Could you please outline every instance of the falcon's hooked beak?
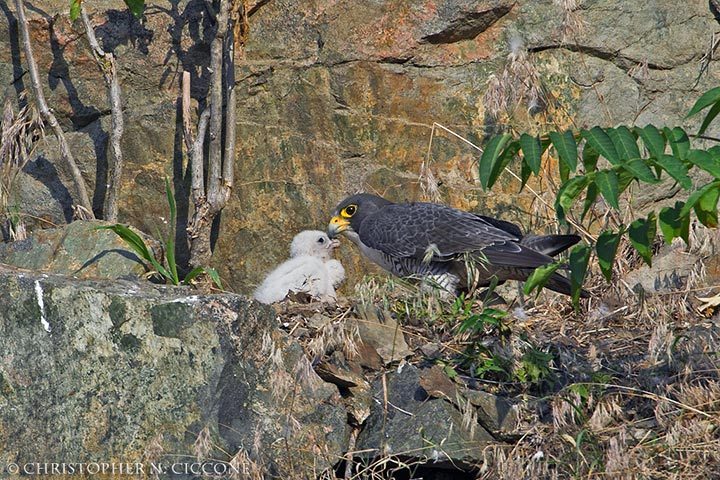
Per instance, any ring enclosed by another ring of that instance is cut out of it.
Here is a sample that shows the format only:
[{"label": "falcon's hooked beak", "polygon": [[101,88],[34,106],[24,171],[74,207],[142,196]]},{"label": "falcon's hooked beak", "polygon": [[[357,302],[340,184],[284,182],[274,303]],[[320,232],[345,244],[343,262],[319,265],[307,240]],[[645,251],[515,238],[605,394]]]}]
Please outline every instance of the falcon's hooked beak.
[{"label": "falcon's hooked beak", "polygon": [[331,239],[336,237],[340,234],[347,230],[351,230],[350,223],[349,219],[344,218],[339,215],[336,215],[332,217],[328,226],[328,235]]}]

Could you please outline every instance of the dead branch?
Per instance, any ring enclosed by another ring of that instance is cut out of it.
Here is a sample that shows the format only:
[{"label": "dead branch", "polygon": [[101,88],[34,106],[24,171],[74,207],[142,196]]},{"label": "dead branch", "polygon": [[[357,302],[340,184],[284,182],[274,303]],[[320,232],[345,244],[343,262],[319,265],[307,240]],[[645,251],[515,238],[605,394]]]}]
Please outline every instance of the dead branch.
[{"label": "dead branch", "polygon": [[211,45],[211,54],[210,67],[211,71],[210,88],[210,107],[211,111],[209,128],[207,200],[210,204],[210,211],[212,215],[222,208],[221,182],[222,168],[223,93],[223,62],[225,42],[228,30],[229,13],[231,1],[220,2],[220,10],[217,16],[217,30]]},{"label": "dead branch", "polygon": [[43,119],[52,129],[58,141],[62,160],[66,163],[69,169],[76,192],[78,196],[79,204],[82,208],[77,211],[82,211],[85,218],[90,219],[94,218],[92,211],[92,205],[88,196],[84,180],[71,152],[61,127],[54,114],[48,106],[43,92],[37,65],[33,54],[28,25],[23,0],[15,0],[19,26],[21,33],[23,47],[31,80],[33,94]]},{"label": "dead branch", "polygon": [[[236,131],[235,119],[236,101],[234,74],[234,60],[236,45],[244,44],[247,27],[246,4],[241,0],[220,2],[220,9],[215,18],[217,29],[211,45],[210,74],[210,89],[206,109],[199,118],[197,135],[193,140],[189,121],[189,74],[183,74],[183,117],[185,140],[191,165],[192,199],[195,207],[192,219],[188,227],[188,236],[190,243],[190,266],[207,265],[212,255],[210,237],[213,220],[226,205],[233,185]],[[207,179],[204,172],[203,152],[206,129],[208,140]],[[236,32],[241,40],[235,37]]]},{"label": "dead branch", "polygon": [[106,189],[106,196],[103,209],[104,218],[111,222],[116,222],[118,213],[118,196],[121,180],[123,164],[123,157],[120,143],[124,129],[124,124],[121,99],[121,92],[117,74],[116,61],[112,52],[105,52],[98,43],[94,30],[83,3],[81,7],[81,16],[94,57],[102,72],[107,87],[108,99],[111,109],[110,155],[108,159],[108,173]]},{"label": "dead branch", "polygon": [[182,78],[182,108],[183,136],[187,152],[191,150],[194,142],[194,138],[192,130],[190,113],[191,93],[191,77],[190,72],[184,70]]}]

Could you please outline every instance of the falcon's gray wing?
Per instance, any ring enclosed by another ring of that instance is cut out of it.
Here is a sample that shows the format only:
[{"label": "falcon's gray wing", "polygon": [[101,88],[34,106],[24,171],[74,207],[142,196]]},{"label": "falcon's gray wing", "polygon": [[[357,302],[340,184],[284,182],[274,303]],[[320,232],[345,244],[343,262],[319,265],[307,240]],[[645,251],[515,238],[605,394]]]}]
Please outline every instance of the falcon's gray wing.
[{"label": "falcon's gray wing", "polygon": [[520,239],[519,236],[498,228],[478,215],[437,204],[423,203],[389,205],[364,219],[360,233],[360,240],[366,245],[396,258],[425,258],[429,248],[433,251],[432,261],[445,261],[457,258],[461,254],[481,251],[490,263],[500,265],[507,265],[532,268],[552,262],[551,258],[531,250],[517,243]]}]

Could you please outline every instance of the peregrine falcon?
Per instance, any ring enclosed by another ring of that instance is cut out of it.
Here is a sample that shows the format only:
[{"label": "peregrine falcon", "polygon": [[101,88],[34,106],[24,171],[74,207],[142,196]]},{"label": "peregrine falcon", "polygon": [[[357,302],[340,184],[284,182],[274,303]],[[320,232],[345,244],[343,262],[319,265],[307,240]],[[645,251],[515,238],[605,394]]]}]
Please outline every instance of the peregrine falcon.
[{"label": "peregrine falcon", "polygon": [[[348,197],[336,207],[329,224],[328,233],[331,239],[341,233],[355,243],[366,257],[394,275],[402,277],[430,277],[442,287],[454,293],[491,285],[496,280],[500,284],[507,280],[525,281],[535,268],[555,262],[553,256],[565,251],[581,239],[576,235],[523,236],[520,228],[509,222],[460,210],[436,203],[394,203],[378,196],[364,193]],[[571,295],[570,281],[556,271],[544,286],[561,294]],[[587,292],[583,290],[580,296],[587,297]]]},{"label": "peregrine falcon", "polygon": [[330,239],[326,233],[321,231],[308,230],[301,232],[295,236],[291,244],[290,251],[291,258],[274,269],[254,292],[254,298],[262,303],[268,304],[284,300],[289,292],[304,292],[315,298],[325,301],[331,301],[336,298],[335,289],[345,277],[344,269],[339,261],[331,258],[332,253],[339,241]]}]

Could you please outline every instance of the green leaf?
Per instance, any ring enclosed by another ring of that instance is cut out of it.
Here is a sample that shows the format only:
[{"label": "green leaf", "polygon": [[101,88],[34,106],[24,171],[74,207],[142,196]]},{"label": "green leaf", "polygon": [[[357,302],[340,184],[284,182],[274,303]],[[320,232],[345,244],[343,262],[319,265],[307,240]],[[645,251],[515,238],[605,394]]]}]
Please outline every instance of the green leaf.
[{"label": "green leaf", "polygon": [[519,142],[513,141],[509,143],[501,153],[493,166],[488,182],[488,187],[491,188],[495,183],[507,165],[515,156],[520,149]]},{"label": "green leaf", "polygon": [[96,227],[97,230],[110,230],[117,234],[122,240],[129,244],[130,247],[143,259],[150,262],[153,257],[150,253],[145,243],[140,236],[125,225],[119,224],[115,224],[113,225]]},{"label": "green leaf", "polygon": [[695,103],[686,117],[686,119],[696,114],[711,105],[715,104],[720,101],[720,87],[716,87],[704,93]]},{"label": "green leaf", "polygon": [[558,166],[559,174],[561,182],[565,182],[569,179],[570,175],[570,170],[566,163],[562,161],[558,161]]},{"label": "green leaf", "polygon": [[587,245],[581,244],[574,247],[569,256],[570,280],[573,305],[577,308],[583,284],[587,271],[591,253],[591,248]]},{"label": "green leaf", "polygon": [[653,158],[654,163],[661,167],[664,170],[686,190],[692,188],[692,182],[688,175],[688,169],[682,161],[671,155],[662,155],[659,157]]},{"label": "green leaf", "polygon": [[637,179],[647,183],[658,183],[659,180],[648,166],[645,159],[633,159],[622,163],[622,167],[633,175]]},{"label": "green leaf", "polygon": [[708,151],[702,150],[691,150],[688,156],[688,160],[693,164],[709,173],[717,179],[720,179],[720,150],[717,150],[718,147],[714,147]]},{"label": "green leaf", "polygon": [[155,258],[150,252],[142,238],[125,225],[119,224],[113,224],[115,225],[96,227],[97,230],[111,230],[117,234],[126,243],[130,246],[130,248],[144,260],[151,264],[155,271],[167,279],[172,279],[171,275]]},{"label": "green leaf", "polygon": [[176,204],[169,180],[166,176],[165,183],[166,195],[170,212],[170,227],[165,247],[167,264],[171,275],[170,279],[173,285],[178,285],[180,282],[177,270],[174,239],[176,219]]},{"label": "green leaf", "polygon": [[223,289],[222,283],[219,275],[217,271],[213,268],[209,267],[204,267],[200,266],[196,267],[189,272],[187,274],[183,280],[183,285],[190,285],[195,278],[199,275],[203,273],[207,274],[219,289]]},{"label": "green leaf", "polygon": [[179,285],[180,282],[177,270],[177,265],[175,261],[175,244],[174,239],[168,238],[166,242],[165,249],[167,263],[170,275],[168,279],[174,285]]},{"label": "green leaf", "polygon": [[643,128],[636,127],[634,130],[642,139],[644,144],[650,155],[657,158],[665,154],[665,150],[666,140],[657,128],[652,125],[648,125]]},{"label": "green leaf", "polygon": [[599,126],[596,126],[589,130],[582,130],[581,135],[592,147],[596,151],[610,162],[611,164],[616,165],[620,163],[620,157],[609,135]]},{"label": "green leaf", "polygon": [[616,149],[622,160],[627,160],[641,157],[640,151],[638,147],[636,138],[627,126],[620,126],[614,129],[609,129],[607,133],[610,137]]},{"label": "green leaf", "polygon": [[684,130],[679,127],[675,127],[672,129],[664,127],[663,132],[669,143],[674,155],[681,160],[687,159],[687,156],[690,149],[690,143],[689,138]]},{"label": "green leaf", "polygon": [[627,170],[621,168],[617,173],[618,177],[619,189],[621,195],[635,179],[635,177],[632,173]]},{"label": "green leaf", "polygon": [[594,204],[598,196],[599,190],[595,182],[589,184],[586,193],[585,199],[583,205],[583,211],[581,216],[581,220],[583,220]]},{"label": "green leaf", "polygon": [[523,133],[520,138],[519,141],[523,154],[524,162],[532,171],[535,175],[539,175],[541,164],[542,148],[541,143],[539,138]]},{"label": "green leaf", "polygon": [[481,156],[479,167],[479,174],[481,185],[485,190],[490,186],[489,181],[497,163],[501,161],[500,156],[506,144],[512,139],[512,135],[506,133],[501,135],[492,137],[487,144]]},{"label": "green leaf", "polygon": [[521,182],[520,191],[522,191],[526,185],[532,173],[531,167],[529,166],[528,165],[526,161],[522,161],[524,162],[521,162]]},{"label": "green leaf", "polygon": [[690,219],[689,214],[683,217],[680,215],[684,203],[677,201],[674,207],[666,207],[661,209],[658,218],[658,222],[662,233],[666,243],[669,244],[676,238],[681,237],[686,243],[689,243],[689,231]]},{"label": "green leaf", "polygon": [[81,6],[82,0],[71,0],[70,7],[70,13],[69,11],[71,21],[75,21],[80,15],[81,11]]},{"label": "green leaf", "polygon": [[713,106],[707,114],[702,123],[698,131],[697,135],[703,135],[709,126],[712,122],[717,116],[720,112],[720,101]]},{"label": "green leaf", "polygon": [[617,210],[621,209],[620,208],[618,200],[619,192],[619,186],[617,174],[612,170],[602,170],[597,172],[595,178],[595,182],[603,196],[610,206],[611,206]]},{"label": "green leaf", "polygon": [[694,205],[695,212],[699,221],[704,225],[711,228],[714,228],[718,226],[718,199],[720,196],[720,187],[716,187],[705,192]]},{"label": "green leaf", "polygon": [[128,8],[134,16],[139,18],[143,15],[145,4],[145,0],[124,0]]},{"label": "green leaf", "polygon": [[558,219],[561,223],[565,223],[566,212],[569,210],[574,200],[576,199],[589,183],[589,178],[583,175],[574,177],[564,183],[560,188],[556,198],[555,208]]},{"label": "green leaf", "polygon": [[210,277],[219,289],[223,290],[223,286],[219,275],[216,269],[215,269],[211,267],[207,267],[206,266],[205,271]]},{"label": "green leaf", "polygon": [[695,205],[701,197],[711,190],[720,187],[720,181],[716,180],[705,185],[691,194],[685,203],[679,215],[682,217],[689,215],[690,211],[693,210]]},{"label": "green leaf", "polygon": [[628,233],[631,242],[633,246],[638,252],[646,263],[652,267],[652,246],[657,230],[657,222],[654,212],[649,214],[646,219],[639,219],[635,221],[629,226]]},{"label": "green leaf", "polygon": [[190,285],[192,281],[193,280],[199,275],[205,271],[204,267],[200,266],[193,268],[191,271],[186,274],[184,279],[183,280],[183,284],[186,285]]},{"label": "green leaf", "polygon": [[586,142],[583,147],[582,158],[583,164],[587,173],[594,172],[597,168],[597,163],[599,158],[599,154]]},{"label": "green leaf", "polygon": [[612,271],[620,240],[624,231],[622,229],[618,232],[606,231],[602,232],[598,238],[596,245],[596,250],[600,267],[603,274],[607,281],[610,281],[612,277]]},{"label": "green leaf", "polygon": [[559,156],[561,161],[567,166],[570,171],[574,172],[577,167],[577,144],[572,131],[568,130],[561,134],[558,132],[550,132],[549,135],[553,145]]},{"label": "green leaf", "polygon": [[554,273],[562,266],[562,262],[555,262],[550,264],[537,267],[527,279],[524,286],[524,291],[527,296],[534,290],[537,289],[538,293],[547,283],[552,275]]}]

